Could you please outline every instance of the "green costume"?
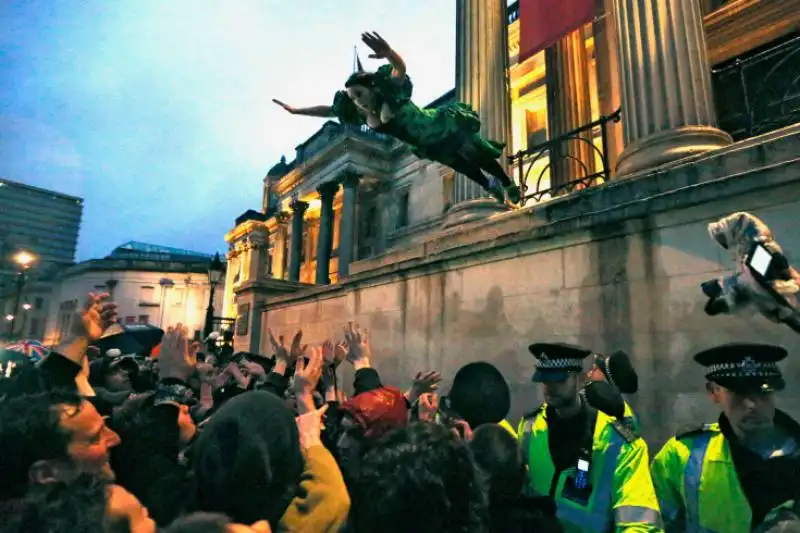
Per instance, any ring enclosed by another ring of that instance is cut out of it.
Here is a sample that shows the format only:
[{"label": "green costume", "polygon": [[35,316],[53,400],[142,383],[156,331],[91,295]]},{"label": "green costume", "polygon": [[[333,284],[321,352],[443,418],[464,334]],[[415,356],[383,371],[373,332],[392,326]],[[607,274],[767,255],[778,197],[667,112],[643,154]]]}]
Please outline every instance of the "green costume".
[{"label": "green costume", "polygon": [[[401,80],[392,78],[393,66],[384,64],[373,75],[374,85],[370,87],[381,104],[386,104],[394,116],[390,121],[378,127],[374,131],[391,136],[409,145],[416,157],[437,161],[463,173],[465,164],[478,169],[500,157],[505,144],[486,139],[479,134],[481,123],[478,115],[468,104],[454,103],[433,109],[421,109],[411,99],[413,84],[407,75]],[[337,91],[331,110],[342,123],[356,125],[366,125],[366,118],[345,91]],[[468,155],[459,152],[469,143],[475,151]],[[356,72],[349,81],[365,74]],[[471,172],[468,176],[476,181]]]}]

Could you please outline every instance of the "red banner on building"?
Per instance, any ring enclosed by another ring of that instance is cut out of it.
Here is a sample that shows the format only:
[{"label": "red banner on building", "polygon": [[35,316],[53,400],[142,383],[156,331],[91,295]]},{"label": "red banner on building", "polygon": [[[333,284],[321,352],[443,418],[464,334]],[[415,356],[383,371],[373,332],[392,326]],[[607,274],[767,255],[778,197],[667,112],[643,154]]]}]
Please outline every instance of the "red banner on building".
[{"label": "red banner on building", "polygon": [[595,15],[595,0],[519,0],[520,40],[519,63],[550,46],[566,35],[594,19]]}]

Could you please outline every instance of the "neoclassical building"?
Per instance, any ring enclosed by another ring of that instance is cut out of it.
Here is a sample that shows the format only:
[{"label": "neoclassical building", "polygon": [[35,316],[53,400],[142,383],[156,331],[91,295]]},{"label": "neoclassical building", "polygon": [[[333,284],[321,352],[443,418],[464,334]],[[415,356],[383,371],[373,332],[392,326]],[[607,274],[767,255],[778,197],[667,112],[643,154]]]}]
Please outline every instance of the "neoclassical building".
[{"label": "neoclassical building", "polygon": [[[709,337],[693,335],[695,325],[710,319],[696,316],[695,289],[682,275],[711,276],[725,268],[724,259],[707,240],[704,223],[733,210],[776,208],[800,194],[794,158],[800,149],[800,0],[597,0],[595,20],[521,62],[519,7],[504,0],[457,0],[456,88],[428,105],[437,106],[455,100],[470,103],[480,114],[485,135],[507,141],[508,169],[525,191],[525,205],[514,210],[497,205],[472,183],[442,165],[414,157],[402,144],[375,132],[330,121],[269,170],[263,182],[263,205],[242,214],[225,238],[229,245],[224,316],[237,317],[237,347],[268,352],[265,330],[303,327],[312,343],[334,334],[343,320],[356,319],[370,326],[385,352],[381,370],[399,381],[412,374],[414,365],[453,370],[466,361],[486,357],[512,375],[525,375],[529,361],[516,342],[551,338],[633,352],[646,380],[662,371],[652,335],[671,333],[683,338],[681,350],[691,350]],[[640,405],[672,418],[658,410],[668,392],[657,390]],[[665,345],[662,357],[678,357],[679,348]],[[532,395],[527,379],[511,385]],[[743,331],[740,324],[719,338],[728,339]],[[779,227],[790,222],[778,215],[768,222]],[[785,188],[782,193],[760,191],[766,185]],[[784,210],[797,213],[800,201]],[[728,325],[719,318],[712,327]]]}]

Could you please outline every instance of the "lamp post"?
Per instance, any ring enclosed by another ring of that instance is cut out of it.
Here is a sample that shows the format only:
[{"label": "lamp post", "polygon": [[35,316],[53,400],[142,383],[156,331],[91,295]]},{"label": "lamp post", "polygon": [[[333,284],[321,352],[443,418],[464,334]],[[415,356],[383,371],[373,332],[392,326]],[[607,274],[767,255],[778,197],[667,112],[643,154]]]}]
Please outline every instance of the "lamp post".
[{"label": "lamp post", "polygon": [[209,301],[206,311],[204,330],[204,338],[208,338],[213,329],[214,307],[214,295],[216,287],[220,281],[224,270],[224,267],[221,261],[218,252],[209,264],[208,278],[210,290]]},{"label": "lamp post", "polygon": [[16,294],[13,310],[11,316],[9,337],[13,337],[15,329],[16,318],[18,314],[21,299],[24,286],[27,280],[27,271],[36,261],[38,257],[27,251],[21,250],[12,257],[13,261],[18,265],[19,271],[17,275]]},{"label": "lamp post", "polygon": [[167,278],[163,278],[158,282],[161,287],[161,300],[160,311],[159,328],[164,329],[163,321],[164,319],[166,299],[166,292],[168,288],[174,287],[175,283],[172,279]]}]

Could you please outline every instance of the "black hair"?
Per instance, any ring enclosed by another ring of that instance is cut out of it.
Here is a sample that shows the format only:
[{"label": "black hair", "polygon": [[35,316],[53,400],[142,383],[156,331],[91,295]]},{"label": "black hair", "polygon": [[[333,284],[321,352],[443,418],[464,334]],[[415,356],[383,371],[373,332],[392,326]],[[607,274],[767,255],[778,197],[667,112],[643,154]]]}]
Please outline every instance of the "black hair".
[{"label": "black hair", "polygon": [[79,412],[84,400],[74,392],[58,391],[22,396],[0,400],[0,468],[0,500],[22,497],[26,491],[29,479],[29,470],[37,461],[51,459],[63,459],[68,457],[68,448],[71,438],[70,433],[64,430],[61,425],[62,415],[73,416]]},{"label": "black hair", "polygon": [[488,494],[491,503],[504,500],[514,499],[520,495],[524,482],[526,465],[520,448],[515,438],[504,428],[498,425],[487,424],[480,427],[475,431],[469,445],[478,466],[486,476]]},{"label": "black hair", "polygon": [[351,520],[356,533],[374,532],[397,533],[412,531],[419,533],[482,533],[488,529],[488,510],[480,487],[472,454],[466,445],[451,431],[439,425],[424,423],[415,423],[406,427],[393,430],[376,443],[363,457],[352,491],[352,503]]},{"label": "black hair", "polygon": [[177,519],[162,533],[225,533],[228,525],[232,521],[225,515],[217,513],[196,512]]},{"label": "black hair", "polygon": [[4,521],[0,529],[4,533],[118,533],[130,530],[129,520],[125,517],[110,520],[107,514],[107,505],[109,497],[109,484],[96,475],[82,474],[68,483],[62,482],[31,486],[27,493],[21,512],[11,515],[9,519]]},{"label": "black hair", "polygon": [[361,71],[353,73],[346,81],[345,84],[345,89],[353,86],[361,86],[369,88],[374,88],[376,78],[375,73]]}]

